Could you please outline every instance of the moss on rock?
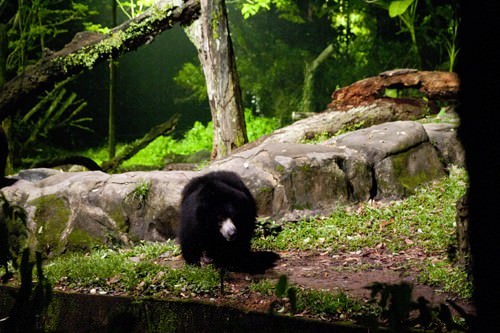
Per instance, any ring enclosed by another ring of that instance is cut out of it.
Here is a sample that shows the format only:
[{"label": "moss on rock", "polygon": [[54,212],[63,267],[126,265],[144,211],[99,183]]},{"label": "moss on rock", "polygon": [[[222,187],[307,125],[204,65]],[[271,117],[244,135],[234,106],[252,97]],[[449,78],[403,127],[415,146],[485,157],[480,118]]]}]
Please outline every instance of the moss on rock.
[{"label": "moss on rock", "polygon": [[71,212],[67,200],[56,195],[46,195],[33,200],[29,204],[34,206],[36,209],[34,216],[34,221],[36,224],[36,233],[39,246],[43,252],[58,252],[62,251],[64,246],[61,242],[61,236],[67,225]]}]

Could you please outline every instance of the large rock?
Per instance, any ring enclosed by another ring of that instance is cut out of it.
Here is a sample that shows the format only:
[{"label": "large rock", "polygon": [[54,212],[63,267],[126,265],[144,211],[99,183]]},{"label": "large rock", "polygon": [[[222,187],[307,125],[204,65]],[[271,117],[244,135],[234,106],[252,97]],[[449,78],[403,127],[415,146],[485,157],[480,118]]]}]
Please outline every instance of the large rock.
[{"label": "large rock", "polygon": [[[395,121],[341,135],[319,144],[281,143],[271,140],[213,163],[201,171],[167,171],[133,172],[112,175],[100,172],[61,172],[47,169],[27,170],[18,175],[19,181],[13,185],[2,189],[8,200],[24,207],[28,213],[31,230],[38,234],[40,246],[48,253],[58,253],[68,248],[85,248],[104,243],[128,243],[140,240],[160,241],[174,237],[179,217],[178,209],[182,188],[192,177],[215,170],[231,170],[240,174],[256,198],[260,215],[279,218],[291,212],[326,213],[338,206],[370,199],[388,199],[401,198],[411,192],[418,185],[444,175],[446,164],[463,162],[460,144],[449,135],[456,134],[447,125],[431,126],[412,121]],[[441,138],[435,133],[447,135]],[[448,144],[456,144],[452,149]]]},{"label": "large rock", "polygon": [[342,147],[348,147],[364,155],[374,174],[376,188],[371,188],[377,199],[400,198],[413,191],[415,187],[430,180],[438,178],[444,175],[444,170],[436,150],[429,142],[429,138],[425,129],[420,123],[412,121],[398,121],[374,126],[336,137],[326,142],[326,144]]}]

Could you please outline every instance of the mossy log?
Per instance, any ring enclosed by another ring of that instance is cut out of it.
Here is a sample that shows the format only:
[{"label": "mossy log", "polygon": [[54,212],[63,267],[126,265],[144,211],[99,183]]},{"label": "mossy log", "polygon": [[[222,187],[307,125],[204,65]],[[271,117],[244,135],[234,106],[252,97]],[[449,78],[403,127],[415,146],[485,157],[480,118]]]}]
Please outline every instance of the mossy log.
[{"label": "mossy log", "polygon": [[109,33],[105,34],[94,32],[83,32],[77,33],[71,42],[66,45],[59,51],[48,54],[23,72],[5,84],[0,92],[0,122],[15,111],[23,111],[28,109],[36,103],[38,95],[51,90],[56,84],[64,79],[78,74],[90,69],[98,63],[111,57],[117,57],[150,42],[163,31],[171,28],[177,23],[187,25],[199,16],[200,6],[199,1],[195,0],[176,1],[172,0],[159,0],[155,5],[142,14],[112,29]]}]

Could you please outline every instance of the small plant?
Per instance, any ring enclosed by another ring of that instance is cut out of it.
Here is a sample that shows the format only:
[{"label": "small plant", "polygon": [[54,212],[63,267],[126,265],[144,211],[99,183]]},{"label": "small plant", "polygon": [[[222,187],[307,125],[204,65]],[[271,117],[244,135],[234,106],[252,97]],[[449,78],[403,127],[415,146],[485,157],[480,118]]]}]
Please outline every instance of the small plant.
[{"label": "small plant", "polygon": [[440,286],[444,291],[454,293],[462,298],[467,299],[472,297],[472,288],[473,290],[472,282],[468,279],[467,272],[459,267],[456,267],[446,262],[437,262],[433,263],[428,263],[419,275],[418,279],[420,282],[435,286]]},{"label": "small plant", "polygon": [[11,266],[15,269],[19,269],[19,260],[23,250],[27,245],[27,240],[28,236],[26,222],[27,221],[26,212],[20,207],[12,204],[7,200],[2,192],[0,192],[0,270],[3,269],[2,282],[6,282],[13,276],[13,272],[9,271],[9,266]]},{"label": "small plant", "polygon": [[271,236],[277,236],[283,229],[282,225],[279,224],[272,220],[268,219],[257,219],[255,232],[254,233],[254,237],[257,238],[263,238]]},{"label": "small plant", "polygon": [[137,203],[137,207],[138,209],[142,209],[145,205],[147,201],[150,192],[151,186],[151,182],[149,181],[140,181],[134,190],[133,190],[127,195],[126,200],[126,201],[130,202]]},{"label": "small plant", "polygon": [[288,312],[295,313],[297,310],[297,289],[289,284],[287,275],[281,275],[278,280],[274,288],[275,294],[278,298],[278,300],[274,301],[270,304],[270,313],[277,312],[281,313],[286,311]]}]

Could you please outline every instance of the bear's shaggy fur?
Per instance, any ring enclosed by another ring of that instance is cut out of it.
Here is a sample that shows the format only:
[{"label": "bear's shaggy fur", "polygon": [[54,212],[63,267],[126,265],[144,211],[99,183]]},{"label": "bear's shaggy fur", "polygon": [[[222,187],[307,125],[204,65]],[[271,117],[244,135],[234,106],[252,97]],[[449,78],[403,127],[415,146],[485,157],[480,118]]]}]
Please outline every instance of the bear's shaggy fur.
[{"label": "bear's shaggy fur", "polygon": [[215,171],[193,179],[183,188],[181,206],[181,221],[178,232],[178,238],[180,242],[183,257],[188,264],[197,265],[204,259],[210,260],[217,267],[223,269],[253,273],[260,273],[273,266],[279,256],[271,252],[251,252],[251,239],[254,232],[257,213],[256,202],[252,195],[241,179],[236,173],[228,171]]}]

